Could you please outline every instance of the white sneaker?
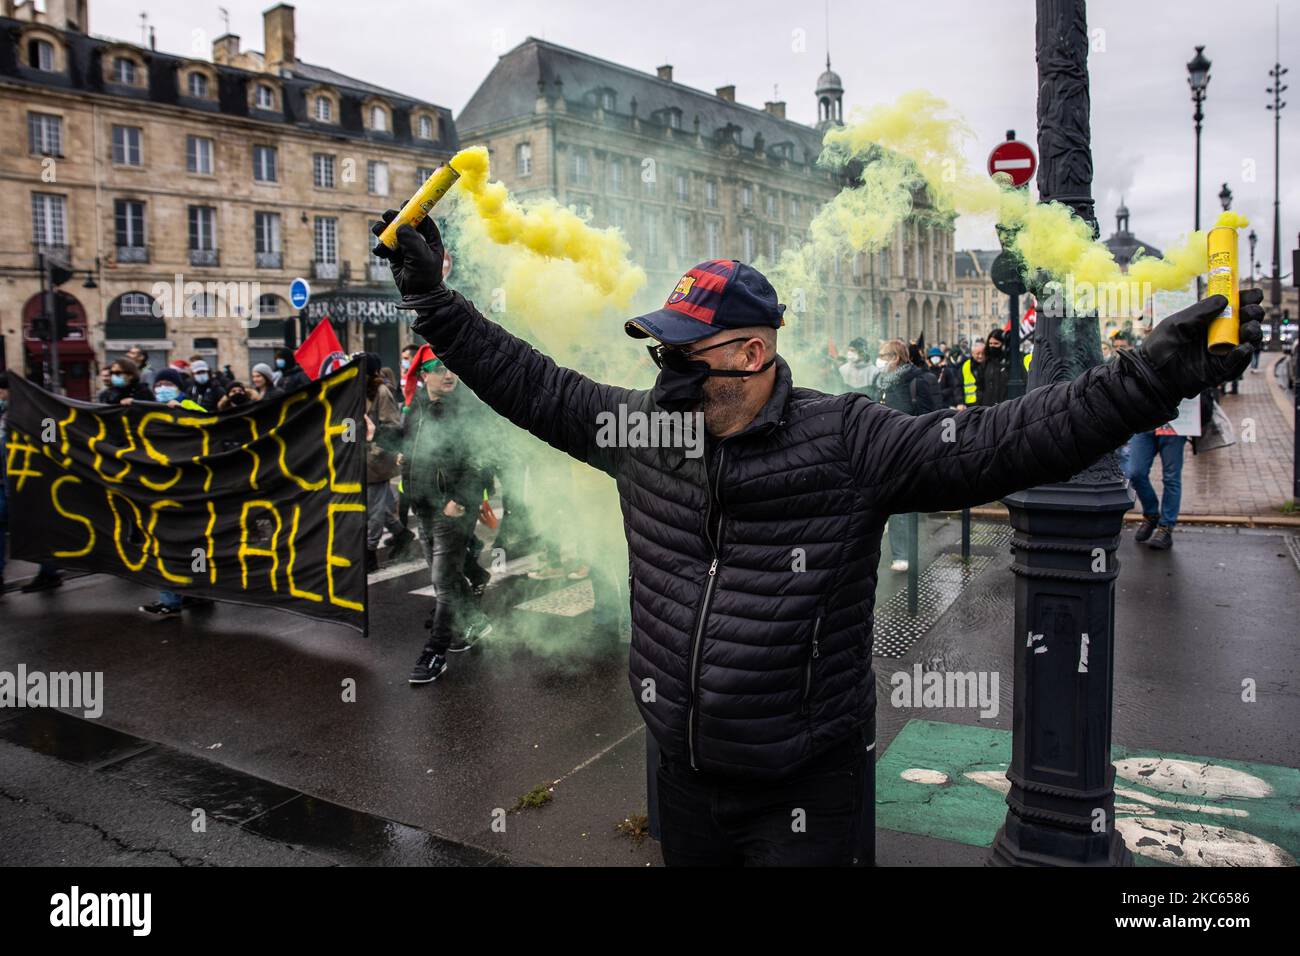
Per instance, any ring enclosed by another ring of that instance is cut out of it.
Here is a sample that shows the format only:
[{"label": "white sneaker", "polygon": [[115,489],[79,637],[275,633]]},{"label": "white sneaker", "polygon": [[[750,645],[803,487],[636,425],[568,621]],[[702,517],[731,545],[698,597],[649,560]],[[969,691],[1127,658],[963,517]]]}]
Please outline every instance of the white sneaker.
[{"label": "white sneaker", "polygon": [[909,564],[907,560],[896,560],[891,563],[890,569],[894,572],[904,572],[908,570]]}]

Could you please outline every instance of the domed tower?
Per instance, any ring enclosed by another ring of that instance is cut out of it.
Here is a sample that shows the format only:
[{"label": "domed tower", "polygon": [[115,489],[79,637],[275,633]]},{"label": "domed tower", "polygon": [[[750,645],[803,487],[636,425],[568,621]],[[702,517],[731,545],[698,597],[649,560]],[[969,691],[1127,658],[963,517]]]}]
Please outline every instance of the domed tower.
[{"label": "domed tower", "polygon": [[831,69],[829,52],[826,61],[826,69],[817,80],[816,94],[818,101],[818,118],[817,129],[823,131],[830,127],[843,125],[843,113],[842,106],[843,88],[840,76]]}]

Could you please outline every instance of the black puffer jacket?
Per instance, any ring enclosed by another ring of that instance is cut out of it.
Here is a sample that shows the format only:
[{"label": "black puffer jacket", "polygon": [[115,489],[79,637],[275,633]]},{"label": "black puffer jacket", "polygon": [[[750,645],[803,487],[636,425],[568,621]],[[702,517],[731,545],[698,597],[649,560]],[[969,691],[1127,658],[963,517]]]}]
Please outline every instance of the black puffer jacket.
[{"label": "black puffer jacket", "polygon": [[[663,751],[702,770],[751,778],[778,779],[845,738],[875,711],[875,683],[871,655],[875,575],[883,526],[889,513],[954,509],[994,500],[1019,488],[1072,476],[1133,433],[1170,420],[1176,405],[1136,360],[1090,370],[1074,382],[1045,387],[997,407],[906,416],[853,393],[832,396],[793,386],[788,365],[778,358],[774,394],[749,426],[717,444],[717,484],[707,482],[705,462],[676,449],[597,447],[600,412],[654,410],[652,393],[598,384],[555,363],[480,315],[457,293],[445,292],[442,303],[419,312],[413,327],[480,397],[517,426],[616,477],[630,553],[632,618],[630,683],[644,718]],[[720,509],[720,542],[709,540],[709,518]]]}]

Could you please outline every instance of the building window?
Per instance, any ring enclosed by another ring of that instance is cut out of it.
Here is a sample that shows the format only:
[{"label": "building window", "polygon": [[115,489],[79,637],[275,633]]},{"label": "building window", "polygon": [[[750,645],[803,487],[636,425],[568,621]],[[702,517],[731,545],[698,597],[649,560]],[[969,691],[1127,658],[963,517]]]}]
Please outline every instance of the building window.
[{"label": "building window", "polygon": [[145,206],[143,202],[119,199],[114,202],[116,242],[119,260],[126,258],[122,254],[123,250],[143,250],[146,245],[145,234]]},{"label": "building window", "polygon": [[608,168],[609,174],[610,190],[621,194],[624,190],[624,181],[625,165],[622,159],[615,159],[610,161]]},{"label": "building window", "polygon": [[387,196],[389,192],[389,168],[387,162],[377,161],[369,161],[367,167],[367,187],[370,194],[380,196]]},{"label": "building window", "polygon": [[114,126],[112,130],[112,150],[113,162],[118,165],[135,166],[142,166],[142,131],[139,127]]},{"label": "building window", "polygon": [[773,263],[779,258],[780,248],[780,238],[779,233],[775,230],[768,232],[768,257]]},{"label": "building window", "polygon": [[331,99],[324,95],[316,95],[314,103],[314,111],[315,119],[320,122],[328,123],[333,121],[333,104]]},{"label": "building window", "polygon": [[609,111],[613,111],[615,107],[615,95],[612,91],[604,90],[600,94],[600,105],[603,110]]},{"label": "building window", "polygon": [[765,195],[765,210],[767,218],[776,218],[777,214],[777,207],[776,196],[772,192]]},{"label": "building window", "polygon": [[139,292],[129,292],[122,295],[119,302],[119,315],[123,317],[153,317],[152,301],[147,294]]},{"label": "building window", "polygon": [[258,84],[255,88],[255,108],[269,111],[274,110],[275,102],[274,91],[268,84]]},{"label": "building window", "polygon": [[337,219],[333,217],[316,217],[314,221],[314,262],[321,264],[337,264]]},{"label": "building window", "polygon": [[209,81],[207,76],[199,72],[195,71],[188,74],[188,95],[193,98],[202,99],[208,98],[209,94]]},{"label": "building window", "polygon": [[660,256],[659,232],[659,218],[658,213],[649,211],[644,214],[645,236],[645,252],[648,259],[654,260]]},{"label": "building window", "polygon": [[189,248],[191,252],[197,252],[206,253],[216,251],[216,211],[214,207],[204,206],[190,206],[188,210],[189,226]]},{"label": "building window", "polygon": [[434,137],[434,130],[432,118],[426,115],[422,115],[418,117],[417,126],[417,134],[418,138],[431,141]]},{"label": "building window", "polygon": [[683,260],[688,258],[690,250],[690,243],[689,220],[684,216],[678,216],[675,221],[675,237],[676,255]]},{"label": "building window", "polygon": [[675,176],[675,189],[677,200],[684,203],[689,201],[689,181],[686,173],[677,173]]},{"label": "building window", "polygon": [[33,238],[38,247],[60,247],[66,245],[67,240],[66,219],[66,200],[63,195],[40,193],[32,193],[32,204]]},{"label": "building window", "polygon": [[717,182],[713,180],[709,180],[705,182],[705,204],[707,208],[717,208],[718,202],[718,191]]},{"label": "building window", "polygon": [[191,173],[210,176],[213,172],[213,157],[214,141],[209,138],[190,135],[187,138],[187,170]]},{"label": "building window", "polygon": [[681,130],[681,112],[675,108],[668,111],[668,123],[669,127],[675,130]]},{"label": "building window", "polygon": [[112,80],[116,83],[126,85],[135,85],[137,81],[137,71],[135,62],[129,58],[120,56],[114,58],[112,68]]},{"label": "building window", "polygon": [[256,265],[261,268],[281,268],[281,219],[279,213],[269,212],[255,212],[255,253]]},{"label": "building window", "polygon": [[741,190],[741,197],[742,207],[746,210],[752,209],[753,203],[753,189],[749,184],[745,184]]},{"label": "building window", "polygon": [[754,258],[755,248],[755,239],[754,230],[752,226],[747,226],[742,230],[743,248],[743,261],[747,262],[752,262]]},{"label": "building window", "polygon": [[273,146],[255,145],[252,152],[253,164],[253,172],[255,181],[273,183],[278,181],[278,157],[277,148]]},{"label": "building window", "polygon": [[608,211],[609,226],[622,230],[625,222],[623,207],[615,206],[611,206]]},{"label": "building window", "polygon": [[797,198],[792,198],[790,204],[791,220],[798,220],[800,216],[800,200]]},{"label": "building window", "polygon": [[32,154],[51,156],[62,156],[62,117],[57,115],[31,112],[28,114],[29,150]]},{"label": "building window", "polygon": [[388,130],[387,111],[382,105],[371,105],[370,116],[370,125],[372,130],[384,132]]},{"label": "building window", "polygon": [[316,153],[313,158],[314,183],[317,188],[333,189],[335,185],[334,155]]},{"label": "building window", "polygon": [[720,254],[721,238],[721,225],[719,221],[715,219],[711,219],[707,222],[706,231],[706,254],[707,258],[714,259],[718,258]]},{"label": "building window", "polygon": [[421,166],[417,166],[416,171],[416,188],[418,189],[436,171],[434,167]]},{"label": "building window", "polygon": [[53,72],[55,68],[55,50],[53,44],[45,40],[34,39],[29,42],[28,49],[28,63],[31,68],[45,72]]},{"label": "building window", "polygon": [[570,150],[570,179],[574,184],[586,185],[589,177],[589,169],[587,156],[582,152],[575,150]]},{"label": "building window", "polygon": [[515,153],[517,174],[520,176],[527,176],[531,174],[532,168],[532,152],[530,143],[525,142],[517,144]]}]

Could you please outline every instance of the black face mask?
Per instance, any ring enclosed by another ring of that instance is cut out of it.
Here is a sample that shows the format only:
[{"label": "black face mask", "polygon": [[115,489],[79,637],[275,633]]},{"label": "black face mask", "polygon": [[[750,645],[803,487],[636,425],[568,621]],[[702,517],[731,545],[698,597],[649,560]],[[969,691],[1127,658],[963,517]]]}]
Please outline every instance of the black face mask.
[{"label": "black face mask", "polygon": [[699,405],[702,400],[705,381],[710,377],[724,377],[741,378],[762,373],[775,363],[774,357],[756,371],[714,369],[705,362],[686,360],[667,365],[659,373],[653,393],[653,398],[658,406],[670,411],[687,411]]}]

